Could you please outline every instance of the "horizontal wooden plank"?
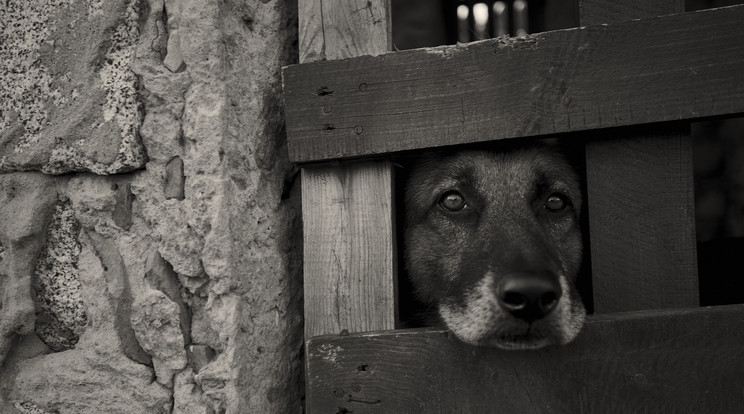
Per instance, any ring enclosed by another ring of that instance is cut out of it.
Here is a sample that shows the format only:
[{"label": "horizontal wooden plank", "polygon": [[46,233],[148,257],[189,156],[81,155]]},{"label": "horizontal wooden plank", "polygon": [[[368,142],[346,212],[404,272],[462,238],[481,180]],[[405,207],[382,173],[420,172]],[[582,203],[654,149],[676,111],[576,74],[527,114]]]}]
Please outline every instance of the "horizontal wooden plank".
[{"label": "horizontal wooden plank", "polygon": [[308,407],[310,413],[471,413],[475,412],[586,413],[739,413],[744,404],[744,304],[718,307],[626,313],[590,316],[584,329],[574,342],[566,346],[536,351],[505,351],[464,345],[446,331],[431,329],[394,331],[379,333],[314,338],[308,342]]},{"label": "horizontal wooden plank", "polygon": [[290,66],[284,69],[284,91],[290,158],[297,163],[395,152],[411,149],[647,123],[742,113],[744,104],[744,6],[722,8],[602,25],[534,34],[523,38],[493,39],[461,45],[404,51],[381,55]]}]

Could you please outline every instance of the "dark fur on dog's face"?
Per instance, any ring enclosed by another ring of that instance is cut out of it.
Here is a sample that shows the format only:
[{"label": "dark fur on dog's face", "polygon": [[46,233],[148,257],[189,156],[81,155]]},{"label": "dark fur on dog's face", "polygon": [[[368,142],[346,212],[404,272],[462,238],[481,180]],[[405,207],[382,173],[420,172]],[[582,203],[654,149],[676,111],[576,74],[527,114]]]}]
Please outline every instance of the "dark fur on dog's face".
[{"label": "dark fur on dog's face", "polygon": [[[581,197],[578,179],[572,168],[560,154],[546,146],[534,146],[503,152],[465,151],[450,155],[434,155],[418,163],[410,175],[406,189],[406,209],[407,221],[405,236],[407,272],[419,299],[433,307],[441,320],[456,336],[466,343],[512,349],[532,349],[554,344],[566,344],[575,337],[583,325],[585,310],[573,284],[581,264],[582,244],[579,220]],[[522,279],[542,281],[555,287],[546,302],[550,302],[550,310],[538,316],[525,317],[514,309],[505,293],[505,284],[522,284]]]}]

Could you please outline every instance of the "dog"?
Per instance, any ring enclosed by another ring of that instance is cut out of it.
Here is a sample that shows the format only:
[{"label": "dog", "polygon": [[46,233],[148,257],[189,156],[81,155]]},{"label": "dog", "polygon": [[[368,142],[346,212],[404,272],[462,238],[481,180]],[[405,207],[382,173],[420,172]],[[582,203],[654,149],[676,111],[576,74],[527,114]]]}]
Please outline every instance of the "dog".
[{"label": "dog", "polygon": [[583,325],[586,311],[574,283],[581,265],[583,246],[579,219],[582,201],[579,179],[571,164],[553,145],[531,145],[501,151],[487,150],[468,150],[447,154],[432,154],[417,162],[410,173],[405,187],[405,206],[404,253],[408,277],[418,299],[431,309],[437,325],[444,325],[465,343],[507,349],[535,349],[568,343],[576,337]]}]

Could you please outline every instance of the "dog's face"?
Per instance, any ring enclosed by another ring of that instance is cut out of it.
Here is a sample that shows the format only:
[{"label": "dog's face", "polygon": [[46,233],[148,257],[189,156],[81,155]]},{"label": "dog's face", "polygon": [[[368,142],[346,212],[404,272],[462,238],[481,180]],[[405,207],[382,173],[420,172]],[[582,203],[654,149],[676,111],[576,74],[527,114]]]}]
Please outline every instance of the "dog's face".
[{"label": "dog's face", "polygon": [[507,152],[467,151],[445,156],[435,156],[420,162],[412,171],[406,187],[406,204],[407,222],[405,233],[406,261],[409,277],[419,298],[434,307],[447,327],[465,343],[511,349],[532,349],[554,344],[566,344],[576,336],[583,325],[585,310],[573,283],[581,264],[582,244],[579,222],[581,198],[578,180],[572,168],[563,157],[548,147],[528,147]]}]

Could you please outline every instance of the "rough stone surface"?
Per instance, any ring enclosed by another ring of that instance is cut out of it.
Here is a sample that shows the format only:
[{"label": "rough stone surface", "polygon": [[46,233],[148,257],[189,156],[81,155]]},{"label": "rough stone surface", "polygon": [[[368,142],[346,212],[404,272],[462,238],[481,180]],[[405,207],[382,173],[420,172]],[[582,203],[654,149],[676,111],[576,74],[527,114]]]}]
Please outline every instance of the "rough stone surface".
[{"label": "rough stone surface", "polygon": [[34,1],[10,0],[0,4],[0,100],[0,171],[40,170],[54,175],[74,171],[90,171],[100,174],[111,174],[143,167],[146,158],[138,132],[142,119],[142,110],[137,93],[138,83],[131,67],[138,38],[139,1],[93,0],[83,1],[61,0],[46,0]]},{"label": "rough stone surface", "polygon": [[174,404],[172,414],[210,414],[215,413],[205,403],[202,397],[202,393],[200,387],[195,384],[194,379],[194,372],[190,369],[186,369],[176,375],[175,380]]},{"label": "rough stone surface", "polygon": [[18,411],[24,414],[52,414],[47,411],[43,410],[39,408],[35,404],[28,402],[18,402],[13,405]]},{"label": "rough stone surface", "polygon": [[34,284],[36,311],[36,325],[35,330],[38,337],[54,351],[60,351],[73,348],[85,328],[87,321],[86,309],[81,296],[82,287],[78,278],[78,258],[80,251],[80,245],[77,240],[80,228],[69,201],[57,203],[48,231],[46,247],[40,257],[34,273]]},{"label": "rough stone surface", "polygon": [[187,348],[187,353],[190,365],[194,372],[199,372],[201,368],[213,361],[216,354],[215,353],[214,349],[206,345],[189,345]]},{"label": "rough stone surface", "polygon": [[167,389],[153,380],[153,369],[134,361],[122,353],[122,344],[116,331],[117,317],[114,304],[109,299],[110,291],[117,288],[106,281],[104,265],[92,245],[91,240],[81,233],[81,249],[78,260],[79,275],[82,288],[81,295],[88,309],[88,324],[74,349],[11,361],[15,374],[11,385],[3,384],[3,388],[10,388],[9,400],[14,403],[31,403],[43,410],[61,413],[99,413],[104,406],[108,412],[131,413],[164,413],[170,411],[171,395]]},{"label": "rough stone surface", "polygon": [[171,199],[183,200],[185,198],[184,193],[184,183],[183,162],[180,157],[176,156],[171,159],[166,165],[166,169],[165,194],[166,198]]},{"label": "rough stone surface", "polygon": [[56,353],[41,358],[26,360],[18,364],[19,373],[15,381],[15,393],[10,396],[16,400],[32,399],[34,405],[50,412],[67,413],[100,413],[105,406],[106,412],[127,413],[167,413],[170,409],[170,393],[159,384],[151,381],[152,375],[149,368],[135,363],[119,354],[105,354],[98,356],[73,350],[66,353]]},{"label": "rough stone surface", "polygon": [[140,297],[134,302],[131,317],[131,323],[138,341],[143,348],[152,358],[157,381],[164,385],[171,386],[173,377],[175,373],[185,368],[187,361],[185,347],[185,343],[180,324],[180,310],[178,305],[172,301],[163,292],[152,290]]},{"label": "rough stone surface", "polygon": [[[280,67],[296,61],[296,2],[279,0],[256,2],[213,0],[49,0],[30,2],[10,1],[0,4],[2,26],[0,56],[0,196],[13,202],[0,204],[0,360],[0,413],[83,413],[112,412],[123,413],[198,413],[301,412],[301,275],[298,199],[284,179],[293,170],[287,160],[281,106]],[[62,309],[56,319],[34,315],[35,303]],[[72,333],[70,341],[60,348],[46,332]],[[34,268],[38,279],[36,296],[31,292]]]},{"label": "rough stone surface", "polygon": [[0,175],[0,361],[0,366],[16,336],[30,334],[35,328],[35,308],[31,295],[31,287],[35,264],[45,244],[46,227],[51,217],[57,197],[53,178],[37,173],[16,173]]},{"label": "rough stone surface", "polygon": [[166,295],[168,299],[178,306],[179,327],[185,343],[191,343],[191,337],[190,333],[191,325],[191,313],[183,298],[184,288],[179,284],[178,276],[167,262],[163,260],[158,252],[151,252],[145,263],[146,267],[145,279],[150,287],[159,291]]},{"label": "rough stone surface", "polygon": [[137,280],[130,277],[128,268],[122,255],[122,250],[126,253],[126,246],[120,246],[114,240],[104,237],[93,229],[86,229],[85,236],[100,261],[104,270],[103,274],[108,291],[107,297],[113,308],[114,318],[114,328],[120,342],[122,353],[134,361],[147,365],[152,365],[152,357],[144,350],[139,342],[130,320],[133,312],[133,302],[136,297],[137,286],[133,287]]}]

